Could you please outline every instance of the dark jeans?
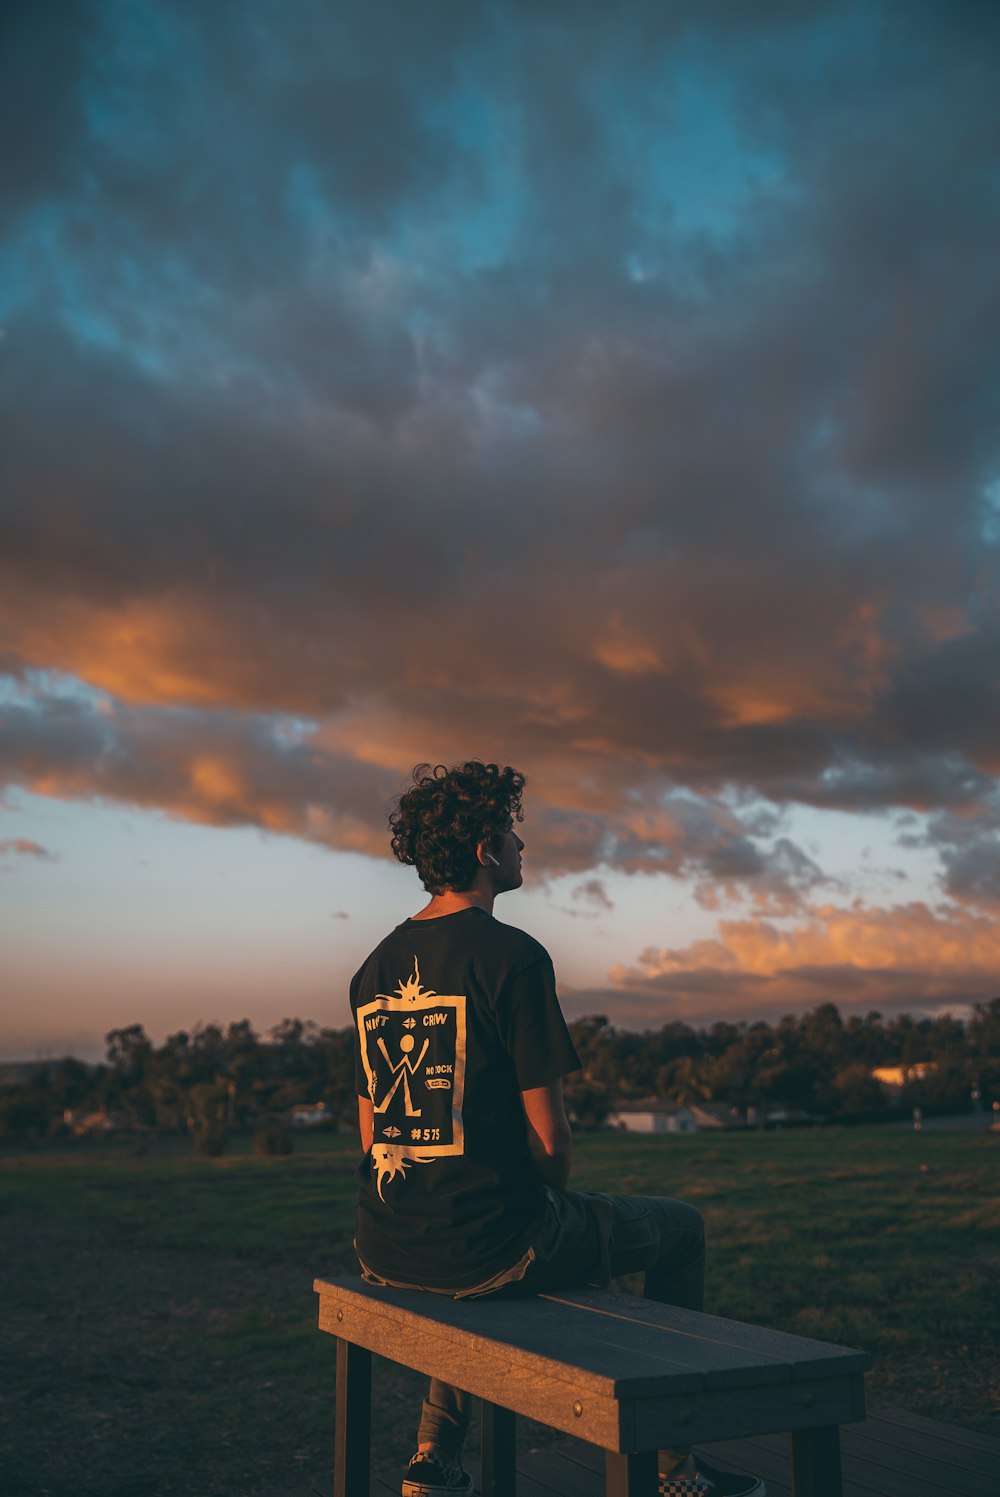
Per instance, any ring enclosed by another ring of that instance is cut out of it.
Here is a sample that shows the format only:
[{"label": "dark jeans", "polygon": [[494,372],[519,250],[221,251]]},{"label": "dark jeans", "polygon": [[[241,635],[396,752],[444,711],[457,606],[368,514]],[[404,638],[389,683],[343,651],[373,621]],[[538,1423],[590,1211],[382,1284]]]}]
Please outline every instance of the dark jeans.
[{"label": "dark jeans", "polygon": [[[583,1285],[606,1285],[610,1278],[644,1270],[644,1293],[647,1298],[693,1310],[703,1309],[705,1259],[704,1222],[699,1212],[688,1204],[663,1197],[625,1197],[549,1189],[547,1211],[531,1249],[510,1271],[480,1288],[479,1297],[517,1297]],[[471,1400],[463,1391],[434,1378],[423,1404],[417,1443],[430,1443],[451,1459],[457,1459],[467,1430]],[[663,1452],[666,1470],[684,1460],[687,1450]]]}]

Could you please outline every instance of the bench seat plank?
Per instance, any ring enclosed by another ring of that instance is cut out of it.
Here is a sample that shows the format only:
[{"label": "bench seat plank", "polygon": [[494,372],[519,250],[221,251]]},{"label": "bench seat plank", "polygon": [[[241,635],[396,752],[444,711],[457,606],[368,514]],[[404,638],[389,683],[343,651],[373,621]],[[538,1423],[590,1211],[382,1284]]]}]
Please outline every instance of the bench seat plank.
[{"label": "bench seat plank", "polygon": [[[590,1305],[581,1307],[586,1315],[567,1314],[567,1302],[558,1296],[543,1295],[528,1301],[495,1302],[493,1306],[501,1334],[513,1334],[509,1313],[513,1305],[519,1306],[518,1345],[523,1345],[522,1326],[537,1332],[548,1356],[565,1354],[567,1361],[576,1362],[580,1347],[595,1347],[601,1367],[614,1382],[617,1394],[624,1395],[658,1391],[647,1385],[649,1370],[656,1379],[668,1372],[677,1376],[670,1386],[676,1392],[688,1387],[741,1385],[746,1379],[747,1353],[718,1339],[670,1333],[661,1322],[596,1313]],[[769,1354],[755,1356],[754,1381],[776,1384],[793,1380],[792,1364]]]},{"label": "bench seat plank", "polygon": [[630,1326],[661,1327],[673,1337],[690,1338],[693,1343],[708,1344],[715,1348],[726,1346],[742,1354],[750,1354],[791,1368],[793,1377],[808,1379],[870,1370],[873,1360],[868,1352],[690,1310],[686,1310],[631,1295],[614,1294],[601,1290],[581,1289],[548,1294],[540,1297],[562,1306],[588,1309],[594,1314],[624,1321]]},{"label": "bench seat plank", "polygon": [[361,1312],[411,1320],[421,1328],[431,1322],[440,1336],[450,1331],[511,1348],[518,1357],[536,1355],[571,1366],[576,1375],[620,1396],[683,1391],[699,1387],[726,1387],[806,1381],[867,1370],[872,1363],[868,1353],[775,1331],[770,1331],[630,1296],[582,1291],[540,1296],[530,1300],[457,1301],[442,1295],[377,1288],[355,1279],[315,1282],[321,1298],[338,1295],[338,1305],[361,1301]]}]

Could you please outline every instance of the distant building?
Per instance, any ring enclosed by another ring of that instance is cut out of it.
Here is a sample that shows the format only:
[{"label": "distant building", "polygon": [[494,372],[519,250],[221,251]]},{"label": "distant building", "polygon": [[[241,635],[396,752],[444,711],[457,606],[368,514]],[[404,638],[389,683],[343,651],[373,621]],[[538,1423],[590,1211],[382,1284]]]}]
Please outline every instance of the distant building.
[{"label": "distant building", "polygon": [[928,1061],[906,1065],[891,1066],[874,1068],[871,1073],[872,1077],[881,1084],[884,1090],[890,1094],[900,1090],[915,1081],[923,1081],[938,1069],[937,1063]]},{"label": "distant building", "polygon": [[609,1127],[636,1133],[694,1133],[698,1131],[697,1123],[691,1108],[671,1104],[642,1102],[634,1104],[622,1104],[615,1110],[608,1113],[607,1122]]},{"label": "distant building", "polygon": [[815,1124],[824,1121],[819,1117],[801,1109],[789,1107],[778,1107],[766,1111],[764,1115],[764,1124],[768,1127],[798,1126]]},{"label": "distant building", "polygon": [[640,1133],[692,1134],[701,1131],[742,1127],[746,1125],[736,1110],[722,1103],[675,1104],[655,1099],[644,1099],[630,1103],[624,1103],[607,1115],[607,1126],[625,1131]]},{"label": "distant building", "polygon": [[75,1109],[66,1109],[63,1114],[63,1121],[77,1137],[106,1134],[125,1126],[122,1119],[114,1119],[104,1110],[95,1111],[85,1114]]},{"label": "distant building", "polygon": [[287,1119],[293,1128],[309,1128],[332,1122],[333,1116],[326,1104],[322,1102],[311,1104],[300,1104],[290,1109]]},{"label": "distant building", "polygon": [[689,1110],[693,1115],[699,1130],[725,1129],[741,1129],[746,1127],[747,1123],[736,1108],[722,1102],[703,1102],[691,1104]]}]

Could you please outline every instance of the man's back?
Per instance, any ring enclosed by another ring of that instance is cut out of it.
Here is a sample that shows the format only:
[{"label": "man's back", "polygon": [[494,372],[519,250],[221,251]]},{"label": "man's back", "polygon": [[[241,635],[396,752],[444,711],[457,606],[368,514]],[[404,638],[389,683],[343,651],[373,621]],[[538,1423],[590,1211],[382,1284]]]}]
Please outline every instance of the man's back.
[{"label": "man's back", "polygon": [[543,1085],[579,1064],[557,1002],[551,960],[533,938],[473,907],[437,917],[408,920],[391,932],[364,963],[350,986],[357,1035],[357,1090],[373,1104],[372,1148],[359,1169],[358,1253],[367,1269],[394,1282],[458,1290],[483,1283],[521,1258],[544,1209],[544,1189],[529,1154],[521,1092]]}]

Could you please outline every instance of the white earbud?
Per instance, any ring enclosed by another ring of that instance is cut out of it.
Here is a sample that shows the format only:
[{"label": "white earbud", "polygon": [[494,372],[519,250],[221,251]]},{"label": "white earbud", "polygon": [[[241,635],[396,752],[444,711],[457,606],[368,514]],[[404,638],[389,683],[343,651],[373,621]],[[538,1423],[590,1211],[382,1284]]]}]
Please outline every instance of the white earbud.
[{"label": "white earbud", "polygon": [[483,854],[487,862],[497,868],[500,866],[499,862],[491,853],[487,852]]}]

